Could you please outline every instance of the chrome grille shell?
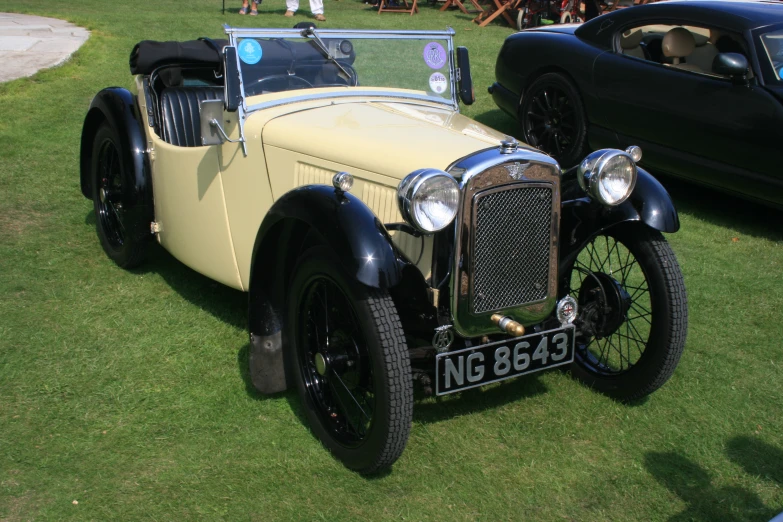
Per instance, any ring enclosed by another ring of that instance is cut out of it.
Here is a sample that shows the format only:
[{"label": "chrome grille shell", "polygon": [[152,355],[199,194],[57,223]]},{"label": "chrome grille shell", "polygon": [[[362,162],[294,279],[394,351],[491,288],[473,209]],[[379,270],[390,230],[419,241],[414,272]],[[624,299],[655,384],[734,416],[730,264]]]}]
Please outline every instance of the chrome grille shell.
[{"label": "chrome grille shell", "polygon": [[[451,283],[451,311],[455,330],[465,338],[500,332],[490,320],[492,313],[504,314],[526,325],[536,324],[549,316],[555,307],[557,287],[557,269],[560,205],[560,168],[554,160],[535,151],[522,149],[512,154],[501,154],[498,149],[492,149],[462,160],[448,169],[453,173],[465,169],[460,181],[463,193],[455,224],[455,253]],[[483,202],[503,204],[518,204],[516,208],[481,209]]]}]

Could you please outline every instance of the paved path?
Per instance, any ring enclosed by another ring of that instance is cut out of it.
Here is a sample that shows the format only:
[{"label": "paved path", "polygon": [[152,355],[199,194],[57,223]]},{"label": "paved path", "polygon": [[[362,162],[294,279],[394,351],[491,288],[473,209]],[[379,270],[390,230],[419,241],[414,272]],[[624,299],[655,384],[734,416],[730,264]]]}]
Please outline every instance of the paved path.
[{"label": "paved path", "polygon": [[67,60],[89,37],[89,31],[63,20],[22,14],[0,13],[0,65],[0,82],[33,75],[39,70],[56,66]]}]

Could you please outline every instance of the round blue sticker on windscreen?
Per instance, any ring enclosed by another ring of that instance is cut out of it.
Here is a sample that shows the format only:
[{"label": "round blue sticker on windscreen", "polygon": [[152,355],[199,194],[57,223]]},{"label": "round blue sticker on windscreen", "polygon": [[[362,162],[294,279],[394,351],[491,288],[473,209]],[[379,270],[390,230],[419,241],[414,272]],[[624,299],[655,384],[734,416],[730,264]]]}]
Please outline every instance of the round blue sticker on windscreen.
[{"label": "round blue sticker on windscreen", "polygon": [[259,42],[253,39],[244,39],[239,45],[238,53],[241,60],[245,63],[251,65],[258,63],[261,60],[263,52]]},{"label": "round blue sticker on windscreen", "polygon": [[425,62],[431,69],[440,69],[446,64],[447,54],[442,45],[436,42],[431,42],[426,44],[424,49],[423,56]]}]

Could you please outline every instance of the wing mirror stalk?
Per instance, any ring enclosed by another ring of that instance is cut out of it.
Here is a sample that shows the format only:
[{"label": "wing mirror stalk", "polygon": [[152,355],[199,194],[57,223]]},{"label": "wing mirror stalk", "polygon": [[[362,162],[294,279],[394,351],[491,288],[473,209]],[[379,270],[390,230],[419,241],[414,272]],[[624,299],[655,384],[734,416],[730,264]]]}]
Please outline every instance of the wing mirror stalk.
[{"label": "wing mirror stalk", "polygon": [[460,100],[466,105],[470,105],[474,103],[475,97],[470,67],[468,48],[464,47],[456,47],[457,77],[458,89]]},{"label": "wing mirror stalk", "polygon": [[220,100],[205,100],[199,103],[199,113],[202,145],[214,145],[221,144],[225,142],[242,144],[244,156],[247,156],[245,140],[241,135],[239,139],[230,139],[221,124],[223,116],[224,102]]}]

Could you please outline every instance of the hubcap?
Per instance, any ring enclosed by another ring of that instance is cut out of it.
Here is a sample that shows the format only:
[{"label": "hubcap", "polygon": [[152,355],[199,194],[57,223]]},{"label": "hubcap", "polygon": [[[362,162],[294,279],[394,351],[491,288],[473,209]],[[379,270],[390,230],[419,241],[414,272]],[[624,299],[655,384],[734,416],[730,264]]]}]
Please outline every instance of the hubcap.
[{"label": "hubcap", "polygon": [[317,373],[322,376],[326,375],[327,367],[326,361],[324,357],[321,353],[316,353],[315,358],[315,364]]}]

